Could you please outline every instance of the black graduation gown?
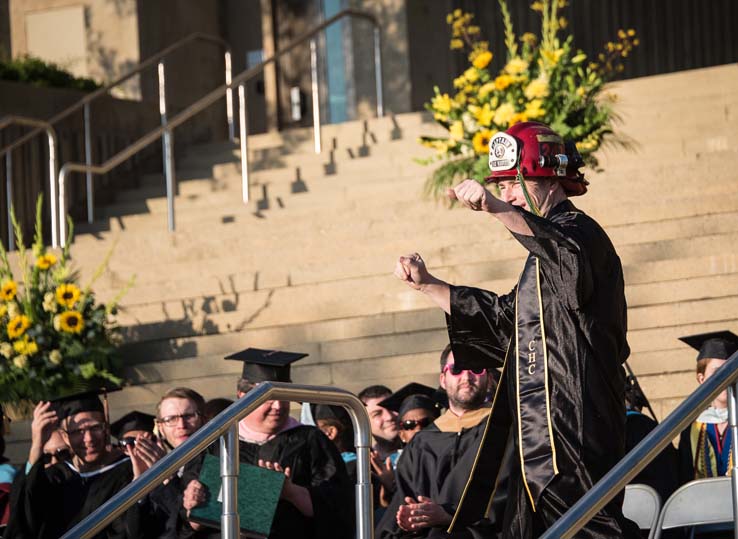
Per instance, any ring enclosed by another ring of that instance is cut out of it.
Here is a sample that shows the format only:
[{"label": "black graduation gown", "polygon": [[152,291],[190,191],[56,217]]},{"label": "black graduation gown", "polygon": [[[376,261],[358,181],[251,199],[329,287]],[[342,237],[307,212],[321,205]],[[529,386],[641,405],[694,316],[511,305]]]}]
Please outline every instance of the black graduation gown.
[{"label": "black graduation gown", "polygon": [[[663,504],[678,486],[678,464],[677,452],[673,445],[669,444],[666,448],[637,475],[630,483],[645,484],[655,489],[660,496]],[[626,453],[632,449],[650,433],[658,425],[653,419],[639,412],[630,410],[627,414],[626,421]]]},{"label": "black graduation gown", "polygon": [[[463,367],[505,367],[492,412],[492,422],[501,428],[512,429],[517,457],[512,469],[503,537],[526,539],[538,536],[555,522],[623,456],[625,436],[624,380],[621,365],[630,353],[626,338],[626,308],[622,267],[614,247],[601,227],[567,200],[557,205],[545,219],[518,208],[534,236],[512,235],[530,252],[518,284],[507,296],[469,287],[451,287],[451,313],[447,318],[448,331],[456,363]],[[621,515],[622,495],[615,498],[577,534],[578,538],[604,538],[637,537],[636,526]],[[489,459],[500,459],[500,444],[485,438],[483,453]],[[474,481],[494,481],[494,477],[481,478],[475,473]]]},{"label": "black graduation gown", "polygon": [[[60,463],[45,469],[41,459],[32,467],[25,478],[23,491],[18,501],[23,507],[17,514],[18,518],[23,518],[26,522],[16,528],[25,530],[29,536],[41,539],[56,539],[84,519],[128,484],[133,478],[131,463],[127,456],[97,471],[81,474],[67,463]],[[114,539],[140,536],[140,531],[134,526],[128,526],[128,514],[113,521],[97,538]]]},{"label": "black graduation gown", "polygon": [[[416,434],[404,450],[398,462],[395,476],[397,489],[387,510],[375,530],[376,539],[394,539],[416,537],[474,537],[492,535],[495,522],[484,518],[489,500],[495,492],[490,490],[486,499],[482,500],[468,521],[455,523],[453,535],[447,535],[447,528],[426,528],[418,531],[406,532],[398,527],[395,515],[407,496],[415,498],[420,495],[425,496],[442,506],[449,515],[454,515],[467,483],[474,460],[487,423],[487,415],[479,414],[479,423],[475,426],[458,431],[441,429],[436,422]],[[505,490],[498,487],[497,492]],[[504,508],[504,494],[502,504]]]},{"label": "black graduation gown", "polygon": [[290,503],[280,499],[269,539],[353,539],[355,532],[354,488],[348,477],[345,465],[335,445],[317,427],[301,425],[278,434],[275,438],[261,445],[240,441],[239,454],[242,462],[257,465],[259,459],[280,463],[283,468],[291,467],[291,480],[297,485],[308,488],[315,513],[312,518],[305,517]]}]

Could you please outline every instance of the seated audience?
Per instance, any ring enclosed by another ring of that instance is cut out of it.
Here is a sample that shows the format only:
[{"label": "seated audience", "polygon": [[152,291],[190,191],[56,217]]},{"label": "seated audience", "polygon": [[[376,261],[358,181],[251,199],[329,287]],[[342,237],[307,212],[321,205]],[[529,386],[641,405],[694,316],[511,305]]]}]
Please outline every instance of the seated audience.
[{"label": "seated audience", "polygon": [[429,425],[440,416],[440,406],[434,399],[437,390],[428,386],[414,382],[405,386],[379,403],[380,406],[397,414],[399,419],[399,436],[404,448],[416,434]]},{"label": "seated audience", "polygon": [[[485,370],[462,370],[455,368],[452,350],[448,345],[441,355],[440,385],[448,395],[448,410],[430,425],[416,434],[404,450],[396,468],[397,490],[383,518],[376,526],[376,536],[380,539],[407,537],[444,537],[459,509],[466,484],[471,473],[478,447],[487,424],[490,408],[485,402],[490,389],[496,382],[496,377]],[[485,518],[490,502],[495,494],[495,485],[487,485],[485,492],[469,492],[464,501],[464,511],[455,524],[453,536],[470,536],[472,530],[479,534],[492,533],[492,522]]]},{"label": "seated audience", "polygon": [[133,411],[126,414],[110,425],[111,434],[115,437],[121,447],[122,447],[135,441],[136,437],[144,434],[153,435],[155,424],[155,416],[145,413],[137,411]]},{"label": "seated audience", "polygon": [[[239,423],[239,454],[242,462],[261,466],[285,474],[285,482],[269,536],[272,539],[344,539],[354,537],[354,520],[353,487],[350,482],[342,459],[334,444],[316,427],[303,425],[289,415],[290,403],[276,400],[264,402]],[[290,364],[307,354],[252,349],[248,349],[225,358],[244,362],[242,375],[237,385],[237,397],[241,398],[259,383],[266,381],[290,382]],[[188,479],[183,502],[184,510],[189,511],[215,493],[208,493],[195,474]]]},{"label": "seated audience", "polygon": [[[17,499],[18,511],[13,510],[6,537],[58,538],[104,503],[132,480],[134,472],[131,460],[117,451],[111,450],[109,443],[109,425],[106,410],[98,396],[104,389],[61,398],[51,402],[41,402],[35,407],[32,425],[32,443],[28,463],[30,467],[23,483],[22,490]],[[59,462],[46,467],[43,458],[43,449],[57,428],[61,431],[62,437],[73,453],[72,462]],[[120,516],[97,537],[114,538],[141,536],[135,525],[135,521],[127,522],[126,518]]]},{"label": "seated audience", "polygon": [[[679,476],[680,484],[696,479],[728,475],[733,457],[733,445],[731,431],[728,426],[727,391],[723,391],[697,419],[693,424],[682,432],[679,444]],[[715,373],[738,348],[738,337],[728,330],[680,338],[683,342],[698,350],[696,379],[700,385]]]}]

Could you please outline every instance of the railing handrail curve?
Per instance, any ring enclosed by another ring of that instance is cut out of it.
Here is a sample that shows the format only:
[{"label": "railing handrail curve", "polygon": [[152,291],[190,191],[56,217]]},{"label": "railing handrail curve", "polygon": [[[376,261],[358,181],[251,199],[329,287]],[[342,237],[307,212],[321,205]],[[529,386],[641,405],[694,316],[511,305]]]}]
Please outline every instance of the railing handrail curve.
[{"label": "railing handrail curve", "polygon": [[[375,29],[379,28],[378,19],[370,13],[350,8],[341,11],[299,36],[283,48],[253,67],[246,69],[239,74],[232,78],[231,84],[225,84],[211,91],[161,125],[140,138],[104,162],[98,165],[87,165],[83,163],[65,163],[61,168],[59,175],[59,204],[61,215],[66,215],[66,203],[64,196],[66,176],[71,172],[89,172],[93,174],[105,174],[115,167],[158,139],[167,131],[171,131],[214,103],[225,95],[227,91],[245,82],[258,74],[268,65],[275,62],[281,57],[337,21],[348,16],[366,19],[374,25]],[[60,217],[59,224],[61,247],[66,245],[66,224],[64,219]]]},{"label": "railing handrail curve", "polygon": [[[574,537],[576,533],[614,497],[679,434],[727,387],[730,391],[729,405],[730,425],[735,437],[736,427],[735,392],[730,384],[734,384],[738,378],[738,351],[729,357],[730,358],[690,395],[668,416],[606,474],[551,527],[539,539],[568,539]],[[737,478],[733,472],[734,508],[736,503],[735,492]]]},{"label": "railing handrail curve", "polygon": [[[369,457],[371,444],[371,429],[365,405],[354,394],[339,388],[271,382],[265,382],[258,385],[198,430],[185,442],[164,457],[138,478],[125,487],[73,528],[66,532],[62,539],[84,539],[95,536],[141,498],[150,492],[184,465],[210,446],[246,416],[266,400],[279,400],[307,402],[342,406],[349,412],[354,428],[354,435],[357,457],[357,482],[356,486],[357,534],[358,539],[371,539],[373,535],[371,516],[371,486]],[[367,515],[360,511],[368,504]]]},{"label": "railing handrail curve", "polygon": [[[138,64],[134,69],[102,87],[84,96],[73,104],[46,120],[47,123],[53,125],[79,110],[99,97],[106,94],[112,89],[159,62],[161,60],[190,42],[200,40],[219,44],[228,52],[232,51],[229,44],[224,39],[201,32],[194,32],[170,45]],[[0,148],[0,155],[19,147],[41,132],[40,127],[22,136],[4,148]]]}]

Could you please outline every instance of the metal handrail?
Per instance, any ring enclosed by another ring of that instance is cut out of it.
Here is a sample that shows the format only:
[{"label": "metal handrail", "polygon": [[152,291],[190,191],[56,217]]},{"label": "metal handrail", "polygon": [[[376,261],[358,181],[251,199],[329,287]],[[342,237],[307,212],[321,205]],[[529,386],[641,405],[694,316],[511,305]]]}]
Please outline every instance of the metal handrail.
[{"label": "metal handrail", "polygon": [[[218,37],[199,32],[195,32],[181,39],[138,64],[136,68],[103,87],[88,94],[72,105],[50,118],[46,123],[53,125],[84,108],[85,164],[92,167],[92,140],[90,124],[90,104],[99,97],[106,95],[112,89],[152,66],[158,63],[160,94],[160,110],[162,96],[161,96],[163,65],[163,60],[172,53],[193,41],[204,41],[218,44],[224,48],[225,64],[225,79],[226,85],[230,85],[232,76],[231,59],[231,48],[226,41]],[[230,141],[235,139],[232,91],[229,86],[226,94],[227,118]],[[30,140],[41,132],[41,128],[31,131],[0,150],[0,155],[9,152]],[[94,205],[91,173],[86,177],[88,222],[92,222],[94,218]],[[59,217],[64,220],[63,214]]]},{"label": "metal handrail", "polygon": [[[614,497],[680,433],[727,387],[729,395],[729,421],[733,439],[738,439],[738,407],[736,403],[738,392],[738,351],[709,378],[702,384],[601,479],[556,522],[540,539],[570,539]],[[736,539],[738,539],[738,461],[732,469],[733,503]]]},{"label": "metal handrail", "polygon": [[[72,172],[86,172],[90,174],[104,174],[159,138],[164,137],[165,153],[165,169],[168,205],[168,220],[169,230],[173,231],[175,226],[173,197],[174,175],[173,151],[171,153],[171,133],[177,127],[217,101],[234,86],[239,85],[239,113],[242,184],[242,193],[244,204],[249,201],[247,134],[245,92],[245,82],[257,75],[269,64],[273,63],[302,43],[309,40],[330,25],[345,17],[357,17],[370,21],[374,26],[375,60],[375,79],[377,94],[377,113],[379,117],[383,116],[384,107],[383,102],[381,67],[381,31],[377,18],[366,12],[354,9],[345,9],[310,30],[305,32],[286,46],[258,64],[245,70],[233,78],[232,82],[213,90],[167,121],[164,110],[162,116],[162,125],[139,139],[101,165],[91,165],[79,163],[67,163],[63,165],[59,174],[59,204],[62,216],[66,214],[65,183],[67,175]],[[59,224],[61,246],[66,245],[66,221],[61,217]],[[314,129],[318,134],[320,129],[319,118],[314,116]],[[319,133],[316,137],[316,152],[320,153]],[[167,151],[167,140],[169,140],[169,151]]]},{"label": "metal handrail", "polygon": [[[17,115],[11,115],[0,118],[0,130],[13,125],[31,126],[37,128],[31,133],[39,133],[45,130],[47,135],[48,141],[50,189],[50,203],[52,244],[57,245],[57,220],[56,171],[56,153],[57,135],[51,123],[43,120]],[[13,250],[15,246],[15,238],[11,215],[12,201],[12,145],[0,151],[0,157],[6,155],[6,192],[8,239],[8,250]]]},{"label": "metal handrail", "polygon": [[266,400],[283,400],[338,405],[346,409],[352,419],[357,458],[356,509],[357,539],[373,539],[372,512],[372,495],[370,473],[370,460],[371,429],[366,408],[358,398],[348,391],[336,388],[271,382],[266,382],[257,386],[218,415],[192,435],[189,439],[155,464],[137,479],[133,481],[64,535],[62,539],[85,539],[96,535],[140,499],[174,474],[181,467],[205,450],[220,437],[220,454],[223,502],[223,512],[221,518],[222,536],[226,539],[237,539],[239,535],[239,521],[237,512],[238,442],[238,422]]}]

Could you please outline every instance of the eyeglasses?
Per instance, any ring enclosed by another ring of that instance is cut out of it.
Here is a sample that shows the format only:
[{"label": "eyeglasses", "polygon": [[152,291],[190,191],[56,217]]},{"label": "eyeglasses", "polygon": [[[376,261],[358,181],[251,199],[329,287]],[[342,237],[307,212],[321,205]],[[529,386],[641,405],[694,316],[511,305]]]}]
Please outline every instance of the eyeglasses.
[{"label": "eyeglasses", "polygon": [[171,427],[176,425],[179,419],[182,419],[185,424],[193,424],[200,415],[198,411],[193,413],[189,413],[176,415],[172,415],[157,419],[157,422],[166,426]]},{"label": "eyeglasses", "polygon": [[433,419],[429,417],[425,417],[417,420],[406,420],[402,421],[400,426],[402,430],[413,430],[417,427],[424,428],[432,423]]},{"label": "eyeglasses", "polygon": [[460,376],[464,371],[468,371],[478,376],[484,374],[487,370],[483,368],[469,369],[462,369],[454,364],[448,364],[443,367],[442,372],[445,373],[447,372],[454,376]]},{"label": "eyeglasses", "polygon": [[72,456],[71,451],[67,448],[59,448],[54,451],[49,453],[43,453],[42,459],[44,465],[50,465],[54,459],[56,462],[60,462],[69,461]]},{"label": "eyeglasses", "polygon": [[69,430],[65,431],[69,437],[82,437],[85,433],[89,433],[91,435],[97,436],[101,434],[105,431],[105,425],[101,423],[95,423],[81,428]]}]

